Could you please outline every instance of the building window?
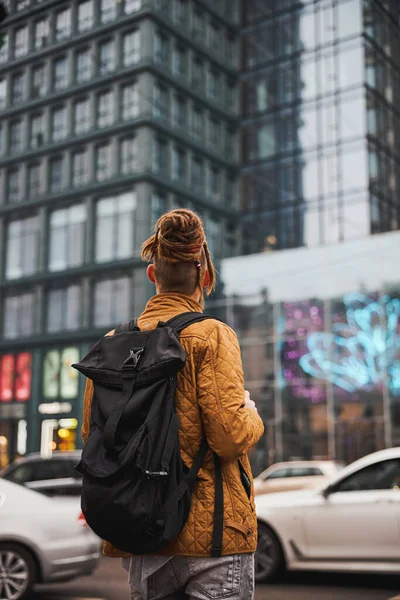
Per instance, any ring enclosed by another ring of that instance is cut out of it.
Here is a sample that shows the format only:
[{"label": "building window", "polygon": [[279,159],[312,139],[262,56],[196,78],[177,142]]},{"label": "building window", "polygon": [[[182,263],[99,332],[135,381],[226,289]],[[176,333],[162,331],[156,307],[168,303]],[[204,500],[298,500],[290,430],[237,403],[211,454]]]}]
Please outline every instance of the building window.
[{"label": "building window", "polygon": [[165,195],[161,193],[157,192],[152,194],[151,201],[151,226],[153,227],[158,220],[167,210],[167,199]]},{"label": "building window", "polygon": [[36,273],[37,266],[39,239],[39,224],[37,216],[24,219],[18,220],[10,222],[7,229],[6,278],[9,280],[16,279]]},{"label": "building window", "polygon": [[184,99],[180,96],[174,96],[172,104],[172,120],[175,127],[185,128],[187,123],[186,112],[186,103]]},{"label": "building window", "polygon": [[154,138],[153,143],[153,154],[152,161],[153,171],[161,174],[166,175],[168,167],[167,144],[165,140],[158,138]]},{"label": "building window", "polygon": [[83,32],[89,30],[93,27],[94,21],[94,8],[92,0],[89,0],[79,3],[78,8],[78,31]]},{"label": "building window", "polygon": [[226,107],[228,111],[232,112],[236,112],[236,99],[237,95],[236,90],[236,86],[234,82],[228,80],[226,84]]},{"label": "building window", "polygon": [[205,230],[207,238],[207,243],[211,256],[214,257],[217,253],[218,244],[219,236],[219,226],[217,221],[210,217],[206,217],[205,222]]},{"label": "building window", "polygon": [[58,107],[53,110],[52,115],[52,140],[55,142],[60,141],[66,138],[67,134],[67,114],[66,107]]},{"label": "building window", "polygon": [[120,170],[123,175],[127,175],[135,171],[137,166],[137,144],[136,140],[134,136],[130,136],[122,139],[120,143]]},{"label": "building window", "polygon": [[111,145],[108,143],[99,145],[96,149],[96,179],[100,182],[109,179],[112,175],[112,160]]},{"label": "building window", "polygon": [[63,157],[57,157],[50,160],[49,168],[50,190],[52,192],[60,192],[63,188]]},{"label": "building window", "polygon": [[233,66],[234,68],[237,64],[237,45],[235,37],[230,34],[228,34],[226,40],[226,57],[229,65]]},{"label": "building window", "polygon": [[187,0],[174,0],[173,11],[173,19],[176,25],[184,25],[187,23],[188,13],[188,5]]},{"label": "building window", "polygon": [[140,39],[140,30],[133,30],[135,31],[128,32],[123,35],[123,66],[128,67],[137,63],[140,61],[141,48]]},{"label": "building window", "polygon": [[30,198],[38,198],[42,192],[42,178],[41,165],[37,163],[29,164],[28,171],[28,193]]},{"label": "building window", "polygon": [[32,84],[31,97],[36,98],[45,96],[48,90],[48,85],[45,66],[43,65],[39,65],[34,68],[32,72]]},{"label": "building window", "polygon": [[195,191],[198,192],[202,190],[203,182],[203,165],[202,161],[198,158],[194,158],[192,164],[192,186]]},{"label": "building window", "polygon": [[10,48],[9,40],[10,38],[8,33],[3,33],[2,36],[3,44],[0,48],[0,64],[4,64],[8,60],[9,54],[9,46]]},{"label": "building window", "polygon": [[11,122],[10,127],[10,152],[13,154],[18,153],[22,151],[22,122],[18,120]]},{"label": "building window", "polygon": [[28,30],[27,25],[16,30],[15,35],[15,39],[14,54],[15,58],[22,57],[28,53]]},{"label": "building window", "polygon": [[88,49],[80,50],[76,55],[76,79],[77,83],[82,83],[89,80],[91,78],[92,70],[92,65],[91,61],[90,52]]},{"label": "building window", "polygon": [[103,199],[97,203],[96,218],[96,262],[100,263],[109,261],[126,259],[132,257],[135,246],[134,239],[135,232],[134,223],[134,218],[136,207],[136,196],[135,192],[128,192],[117,196]]},{"label": "building window", "polygon": [[60,90],[66,88],[68,84],[68,63],[66,57],[60,57],[54,61],[54,86],[55,90]]},{"label": "building window", "polygon": [[47,318],[46,327],[47,333],[54,333],[62,331],[69,331],[78,330],[81,325],[81,291],[80,286],[75,284],[67,287],[49,290],[47,298]]},{"label": "building window", "polygon": [[168,13],[169,12],[170,2],[171,4],[170,0],[154,0],[154,4],[157,11],[164,13]]},{"label": "building window", "polygon": [[86,207],[83,205],[75,205],[65,209],[57,210],[52,212],[50,218],[50,229],[49,270],[53,272],[75,267],[82,265],[84,261],[85,238],[86,228]]},{"label": "building window", "polygon": [[194,108],[192,114],[192,133],[193,139],[197,142],[202,142],[204,135],[204,116],[202,111],[198,108]]},{"label": "building window", "polygon": [[107,127],[112,125],[114,120],[114,112],[113,93],[110,91],[101,93],[98,96],[97,123],[98,127],[102,128]]},{"label": "building window", "polygon": [[16,4],[16,8],[17,12],[19,12],[25,10],[29,7],[31,3],[30,0],[17,0]]},{"label": "building window", "polygon": [[22,189],[22,185],[20,168],[16,167],[8,170],[7,185],[7,203],[16,203],[21,202],[23,198]]},{"label": "building window", "polygon": [[171,176],[173,180],[180,181],[184,181],[186,177],[186,159],[185,152],[180,148],[173,148],[171,158]]},{"label": "building window", "polygon": [[49,23],[48,18],[44,18],[35,22],[34,37],[34,49],[38,50],[45,47],[49,44]]},{"label": "building window", "polygon": [[226,182],[225,191],[225,195],[227,206],[235,208],[237,203],[236,184],[235,178],[233,175],[227,177]]},{"label": "building window", "polygon": [[[10,402],[14,400],[19,401],[24,401],[29,400],[31,393],[32,363],[32,355],[28,352],[22,352],[16,355],[8,354],[1,356],[0,361],[0,401]],[[15,311],[16,303],[12,302],[13,306],[9,312],[11,329],[13,330],[12,336],[4,336],[7,337],[17,338],[20,336],[18,328],[20,318],[26,326],[25,320],[26,310],[19,311]],[[19,302],[20,308],[30,303],[25,302]]]},{"label": "building window", "polygon": [[31,135],[30,142],[30,148],[38,148],[42,146],[44,142],[44,122],[42,113],[31,117],[31,126],[30,131]]},{"label": "building window", "polygon": [[90,107],[88,99],[84,99],[76,102],[74,106],[74,126],[75,134],[79,135],[88,132],[90,128]]},{"label": "building window", "polygon": [[125,10],[125,14],[131,14],[140,10],[141,9],[142,1],[140,0],[125,0],[125,7],[124,5]]},{"label": "building window", "polygon": [[221,141],[221,126],[220,122],[215,119],[211,118],[209,122],[209,140],[210,146],[214,151],[218,151],[220,147]]},{"label": "building window", "polygon": [[193,63],[192,74],[192,84],[194,89],[198,91],[204,92],[203,88],[204,86],[204,66],[201,60],[196,58]]},{"label": "building window", "polygon": [[181,45],[177,45],[174,49],[172,57],[172,71],[175,76],[184,77],[186,76],[187,68],[187,54],[185,50]]},{"label": "building window", "polygon": [[5,298],[4,317],[4,339],[16,339],[31,336],[34,332],[34,315],[35,301],[33,292],[19,295],[9,296]]},{"label": "building window", "polygon": [[93,318],[94,322],[94,326],[99,327],[111,326],[116,323],[127,320],[131,317],[131,301],[132,283],[129,277],[123,277],[115,279],[100,281],[95,284],[94,291],[94,313]]},{"label": "building window", "polygon": [[105,75],[111,72],[115,69],[115,48],[113,40],[108,40],[99,44],[99,56],[100,74]]},{"label": "building window", "polygon": [[138,85],[135,83],[123,86],[122,91],[122,119],[125,120],[133,119],[137,117],[139,113],[139,98]]},{"label": "building window", "polygon": [[237,136],[235,130],[231,128],[228,128],[225,133],[225,138],[226,156],[229,160],[233,161],[237,161]]},{"label": "building window", "polygon": [[6,107],[7,99],[7,82],[5,79],[1,79],[0,82],[0,110],[4,109]]},{"label": "building window", "polygon": [[193,16],[193,24],[192,31],[194,39],[204,41],[205,37],[205,24],[204,13],[199,10],[195,10]]},{"label": "building window", "polygon": [[221,197],[221,184],[220,186],[221,180],[220,171],[216,168],[212,167],[208,167],[206,173],[206,183],[205,187],[207,196],[210,200],[215,201],[219,201]]},{"label": "building window", "polygon": [[21,103],[25,100],[25,73],[17,73],[12,76],[11,83],[11,101],[13,105]]},{"label": "building window", "polygon": [[208,96],[214,100],[218,100],[220,95],[220,78],[217,72],[213,70],[209,70],[211,71],[208,71]]},{"label": "building window", "polygon": [[153,115],[157,119],[168,119],[168,90],[163,86],[159,84],[155,84],[154,87]]},{"label": "building window", "polygon": [[89,180],[89,158],[87,150],[79,150],[73,154],[72,177],[72,182],[74,187],[85,185]]},{"label": "building window", "polygon": [[209,45],[212,50],[214,54],[219,54],[221,47],[221,30],[219,26],[214,22],[212,22],[209,26]]},{"label": "building window", "polygon": [[70,37],[71,33],[71,8],[67,8],[57,13],[56,20],[56,41],[60,41]]},{"label": "building window", "polygon": [[78,396],[79,388],[79,374],[71,365],[79,361],[79,349],[75,347],[67,347],[61,351],[57,350],[51,350],[45,353],[43,364],[43,396],[46,400],[53,399],[73,399]]},{"label": "building window", "polygon": [[155,33],[154,40],[154,57],[156,62],[162,64],[168,64],[169,55],[168,38],[162,33],[159,31]]},{"label": "building window", "polygon": [[101,0],[101,6],[100,15],[101,23],[105,24],[112,21],[116,18],[117,10],[117,3],[113,0]]}]

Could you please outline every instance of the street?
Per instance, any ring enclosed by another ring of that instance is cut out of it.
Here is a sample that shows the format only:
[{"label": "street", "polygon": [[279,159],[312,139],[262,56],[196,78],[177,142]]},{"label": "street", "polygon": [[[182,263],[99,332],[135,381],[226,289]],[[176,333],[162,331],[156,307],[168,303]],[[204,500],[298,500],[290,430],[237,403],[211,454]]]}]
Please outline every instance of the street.
[{"label": "street", "polygon": [[[255,600],[390,600],[400,596],[400,577],[386,576],[308,574],[287,574],[281,582],[267,586],[257,586]],[[99,567],[95,574],[90,577],[80,579],[70,583],[38,588],[35,594],[34,600],[129,600],[129,592],[125,573],[120,565],[119,560],[103,558]]]}]

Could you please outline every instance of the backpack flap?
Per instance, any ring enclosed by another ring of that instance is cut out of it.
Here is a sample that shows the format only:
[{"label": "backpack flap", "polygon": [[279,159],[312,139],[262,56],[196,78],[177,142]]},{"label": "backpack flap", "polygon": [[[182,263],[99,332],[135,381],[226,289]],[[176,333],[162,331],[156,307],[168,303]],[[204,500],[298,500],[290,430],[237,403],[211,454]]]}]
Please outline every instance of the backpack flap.
[{"label": "backpack flap", "polygon": [[[114,387],[123,385],[123,371],[130,366],[136,370],[136,385],[146,384],[150,381],[171,376],[183,368],[186,360],[186,355],[174,331],[169,328],[158,328],[148,332],[134,331],[103,337],[80,362],[72,366],[94,382]],[[136,365],[135,360],[140,358]]]}]

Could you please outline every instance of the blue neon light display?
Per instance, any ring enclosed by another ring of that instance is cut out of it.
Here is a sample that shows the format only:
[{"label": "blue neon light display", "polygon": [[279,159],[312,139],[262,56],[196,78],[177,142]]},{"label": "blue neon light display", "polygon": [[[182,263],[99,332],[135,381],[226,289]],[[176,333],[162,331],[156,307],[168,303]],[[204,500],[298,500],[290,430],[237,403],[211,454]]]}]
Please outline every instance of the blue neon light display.
[{"label": "blue neon light display", "polygon": [[305,372],[315,377],[329,381],[351,393],[361,389],[371,390],[380,385],[387,385],[393,395],[400,395],[400,300],[386,295],[377,299],[373,299],[361,293],[354,293],[344,296],[345,311],[347,323],[337,323],[332,326],[332,333],[318,332],[312,333],[307,340],[308,353],[299,358],[300,365]]}]

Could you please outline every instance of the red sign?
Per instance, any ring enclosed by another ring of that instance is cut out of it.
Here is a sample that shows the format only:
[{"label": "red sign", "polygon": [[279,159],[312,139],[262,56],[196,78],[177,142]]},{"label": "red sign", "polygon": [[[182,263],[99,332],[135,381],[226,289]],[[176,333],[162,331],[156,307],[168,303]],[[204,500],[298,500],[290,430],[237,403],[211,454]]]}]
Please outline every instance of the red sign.
[{"label": "red sign", "polygon": [[25,352],[15,356],[10,354],[0,357],[0,401],[8,402],[13,400],[26,401],[30,398],[31,388],[32,366],[32,354]]},{"label": "red sign", "polygon": [[22,353],[17,355],[16,362],[15,392],[15,400],[21,401],[25,401],[29,399],[31,391],[32,360],[32,357],[30,353]]},{"label": "red sign", "polygon": [[14,379],[14,371],[15,359],[13,355],[3,355],[0,360],[0,401],[10,401],[13,399]]}]

